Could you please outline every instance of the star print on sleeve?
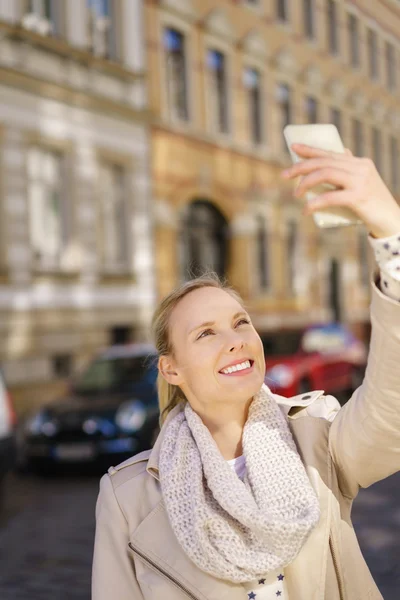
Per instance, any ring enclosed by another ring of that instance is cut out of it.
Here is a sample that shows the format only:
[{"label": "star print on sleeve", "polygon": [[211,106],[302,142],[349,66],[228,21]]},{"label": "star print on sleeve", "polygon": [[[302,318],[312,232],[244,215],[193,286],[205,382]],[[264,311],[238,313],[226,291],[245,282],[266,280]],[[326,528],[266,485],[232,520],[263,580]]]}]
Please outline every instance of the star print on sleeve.
[{"label": "star print on sleeve", "polygon": [[262,579],[261,579],[257,582],[261,585],[264,585],[266,580],[264,578]]},{"label": "star print on sleeve", "polygon": [[400,234],[386,238],[376,239],[370,236],[369,241],[374,251],[376,260],[379,266],[381,273],[381,290],[389,297],[400,302]]},{"label": "star print on sleeve", "polygon": [[279,581],[283,581],[284,577],[283,573],[282,575],[281,573],[279,576],[278,574],[278,579]]},{"label": "star print on sleeve", "polygon": [[249,600],[254,600],[256,598],[256,594],[254,592],[250,592],[248,595]]},{"label": "star print on sleeve", "polygon": [[276,596],[281,596],[282,592],[281,591],[277,591],[276,594]]}]

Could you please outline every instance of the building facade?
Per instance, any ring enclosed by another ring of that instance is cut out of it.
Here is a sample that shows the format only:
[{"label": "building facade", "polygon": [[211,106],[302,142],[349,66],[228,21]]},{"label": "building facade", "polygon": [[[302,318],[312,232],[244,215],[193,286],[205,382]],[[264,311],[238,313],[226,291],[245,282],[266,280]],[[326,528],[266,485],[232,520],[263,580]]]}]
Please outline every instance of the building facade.
[{"label": "building facade", "polygon": [[146,3],[146,33],[148,57],[149,101],[154,117],[152,128],[152,169],[158,293],[160,297],[179,282],[209,267],[224,275],[242,293],[259,331],[268,337],[284,328],[301,328],[310,323],[342,319],[363,335],[368,320],[370,255],[365,232],[360,229],[318,230],[310,217],[303,216],[301,202],[293,200],[292,186],[283,183],[279,172],[290,163],[281,132],[287,123],[335,122],[345,143],[356,155],[372,157],[395,196],[399,194],[398,154],[400,115],[398,105],[400,90],[400,3],[388,0],[365,2],[330,0],[160,0]]},{"label": "building facade", "polygon": [[94,0],[65,2],[61,0],[0,0],[0,169],[1,173],[0,300],[0,359],[3,371],[21,412],[53,396],[60,380],[80,367],[100,347],[114,342],[147,339],[154,300],[154,284],[152,234],[150,207],[149,116],[147,103],[143,30],[143,4],[141,0],[120,0],[112,2]]}]

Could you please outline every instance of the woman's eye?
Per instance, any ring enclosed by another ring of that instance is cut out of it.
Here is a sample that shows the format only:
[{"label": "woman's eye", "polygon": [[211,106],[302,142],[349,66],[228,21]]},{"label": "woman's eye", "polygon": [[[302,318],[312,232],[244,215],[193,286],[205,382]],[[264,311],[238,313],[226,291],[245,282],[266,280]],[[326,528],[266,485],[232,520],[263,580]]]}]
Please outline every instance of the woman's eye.
[{"label": "woman's eye", "polygon": [[247,319],[243,318],[241,319],[237,322],[236,327],[242,324],[250,324],[250,321]]},{"label": "woman's eye", "polygon": [[210,329],[206,329],[208,330],[205,330],[199,335],[197,339],[202,339],[200,338],[206,337],[214,332]]}]

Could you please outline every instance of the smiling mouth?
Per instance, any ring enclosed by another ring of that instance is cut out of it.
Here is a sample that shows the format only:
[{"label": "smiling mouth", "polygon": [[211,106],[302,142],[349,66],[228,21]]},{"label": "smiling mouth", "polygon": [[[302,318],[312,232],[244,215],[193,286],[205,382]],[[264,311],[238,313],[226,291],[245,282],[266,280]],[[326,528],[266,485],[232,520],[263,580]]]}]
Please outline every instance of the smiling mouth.
[{"label": "smiling mouth", "polygon": [[248,359],[236,364],[220,370],[219,373],[225,375],[239,374],[243,373],[243,374],[247,373],[251,371],[254,364],[254,360]]}]

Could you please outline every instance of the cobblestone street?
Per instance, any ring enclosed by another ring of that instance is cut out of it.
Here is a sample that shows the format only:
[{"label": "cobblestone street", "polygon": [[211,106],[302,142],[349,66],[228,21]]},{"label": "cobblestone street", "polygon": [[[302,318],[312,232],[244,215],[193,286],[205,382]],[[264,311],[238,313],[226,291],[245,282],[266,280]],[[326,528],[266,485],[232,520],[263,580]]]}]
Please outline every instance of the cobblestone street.
[{"label": "cobblestone street", "polygon": [[[98,486],[98,476],[81,476],[77,477],[37,478],[33,476],[13,477],[10,481],[4,514],[0,523],[0,600],[90,600],[90,575],[94,526],[94,509]],[[362,549],[385,600],[398,600],[400,587],[400,475],[397,475],[371,488],[361,492],[355,504],[353,516]]]}]

